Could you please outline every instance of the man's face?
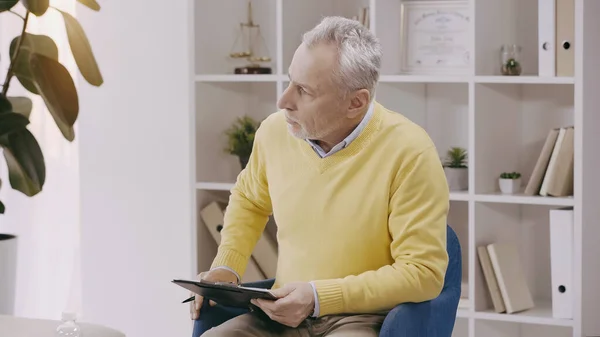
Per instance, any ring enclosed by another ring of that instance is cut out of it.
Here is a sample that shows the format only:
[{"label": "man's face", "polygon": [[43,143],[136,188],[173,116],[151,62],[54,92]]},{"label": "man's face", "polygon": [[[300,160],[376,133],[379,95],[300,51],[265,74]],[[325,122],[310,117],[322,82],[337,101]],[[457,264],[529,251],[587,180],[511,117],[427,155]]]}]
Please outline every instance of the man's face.
[{"label": "man's face", "polygon": [[296,137],[303,139],[321,140],[338,130],[345,122],[346,117],[344,112],[348,107],[346,102],[340,95],[340,91],[332,80],[337,58],[336,51],[332,46],[319,45],[309,49],[302,43],[296,51],[289,68],[290,83],[277,104],[280,109],[284,109],[290,133]]}]

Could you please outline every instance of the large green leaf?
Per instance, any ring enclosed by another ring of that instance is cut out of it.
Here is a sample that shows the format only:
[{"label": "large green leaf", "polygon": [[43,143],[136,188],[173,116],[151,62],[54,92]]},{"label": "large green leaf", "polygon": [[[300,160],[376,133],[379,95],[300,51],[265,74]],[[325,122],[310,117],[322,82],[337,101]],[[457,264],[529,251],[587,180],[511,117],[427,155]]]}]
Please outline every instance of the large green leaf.
[{"label": "large green leaf", "polygon": [[79,107],[78,96],[74,82],[70,74],[66,68],[56,60],[37,53],[32,53],[30,61],[32,74],[33,74],[36,87],[38,90],[61,132],[67,140],[71,141],[75,138],[73,126],[77,119],[79,111]]},{"label": "large green leaf", "polygon": [[49,0],[21,0],[22,3],[27,10],[28,10],[33,14],[37,16],[41,16],[45,14],[45,13],[49,7]]},{"label": "large green leaf", "polygon": [[8,112],[12,112],[13,110],[12,104],[4,95],[0,94],[0,114]]},{"label": "large green leaf", "polygon": [[70,47],[77,65],[82,75],[90,85],[98,86],[102,85],[103,79],[93,53],[91,46],[83,29],[77,19],[68,13],[61,11],[65,24]]},{"label": "large green leaf", "polygon": [[13,112],[4,113],[0,114],[0,137],[7,136],[15,132],[19,132],[25,129],[29,122],[27,118],[21,114]]},{"label": "large green leaf", "polygon": [[100,5],[95,1],[97,0],[78,0],[80,3],[88,7],[93,10],[98,11],[100,10]]},{"label": "large green leaf", "polygon": [[34,137],[28,129],[21,130],[23,131],[13,133],[8,136],[8,144],[4,149],[4,154],[7,164],[9,172],[9,180],[12,188],[21,192],[28,196],[33,196],[41,191],[45,182],[45,164],[43,154],[39,145]]},{"label": "large green leaf", "polygon": [[0,0],[0,12],[8,11],[9,10],[17,4],[19,0]]},{"label": "large green leaf", "polygon": [[21,114],[27,118],[29,118],[32,110],[33,104],[30,98],[26,97],[7,97],[10,102],[12,106],[12,110],[13,112]]},{"label": "large green leaf", "polygon": [[[39,94],[38,90],[33,82],[33,76],[30,69],[30,58],[32,51],[46,56],[58,61],[58,48],[54,41],[49,36],[26,33],[23,36],[23,41],[21,44],[21,49],[13,67],[13,71],[21,84],[29,91],[35,94]],[[9,49],[9,52],[12,58],[14,54],[20,35],[12,39]]]}]

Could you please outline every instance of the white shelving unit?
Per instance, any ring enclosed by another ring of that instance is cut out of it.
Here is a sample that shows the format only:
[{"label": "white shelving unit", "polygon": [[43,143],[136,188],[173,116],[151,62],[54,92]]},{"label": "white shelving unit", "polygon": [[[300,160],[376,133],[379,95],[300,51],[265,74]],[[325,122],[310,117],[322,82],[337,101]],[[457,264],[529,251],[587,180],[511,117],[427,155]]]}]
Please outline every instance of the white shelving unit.
[{"label": "white shelving unit", "polygon": [[[575,77],[537,77],[537,0],[471,0],[473,53],[474,61],[471,73],[465,76],[412,76],[399,74],[400,0],[253,0],[254,21],[260,24],[269,52],[273,58],[271,75],[233,75],[233,68],[244,64],[228,59],[239,24],[246,19],[246,1],[234,0],[214,1],[195,1],[194,48],[195,74],[191,77],[196,95],[194,114],[196,123],[195,164],[198,211],[213,199],[225,201],[240,169],[238,159],[222,151],[227,141],[223,133],[237,117],[247,114],[259,120],[276,111],[276,103],[288,82],[286,71],[303,32],[317,24],[323,15],[355,16],[361,7],[370,6],[370,27],[381,40],[384,51],[381,79],[376,99],[389,108],[405,115],[426,128],[443,157],[450,146],[460,146],[469,150],[469,190],[462,192],[452,192],[449,223],[458,233],[463,249],[463,280],[468,283],[471,308],[459,310],[454,337],[531,337],[600,336],[600,262],[600,245],[596,242],[600,237],[600,179],[594,170],[600,166],[600,67],[597,63],[600,58],[600,0],[576,0]],[[526,184],[549,129],[566,125],[575,125],[575,195],[563,198],[499,194],[496,177],[503,171],[520,171]],[[527,278],[536,305],[534,309],[516,314],[498,314],[493,312],[475,249],[480,244],[502,239],[517,242]],[[548,210],[569,205],[575,208],[574,318],[569,320],[552,318]],[[523,76],[506,77],[499,74],[499,48],[504,42],[522,45]],[[207,270],[218,248],[196,213],[198,271]]]}]

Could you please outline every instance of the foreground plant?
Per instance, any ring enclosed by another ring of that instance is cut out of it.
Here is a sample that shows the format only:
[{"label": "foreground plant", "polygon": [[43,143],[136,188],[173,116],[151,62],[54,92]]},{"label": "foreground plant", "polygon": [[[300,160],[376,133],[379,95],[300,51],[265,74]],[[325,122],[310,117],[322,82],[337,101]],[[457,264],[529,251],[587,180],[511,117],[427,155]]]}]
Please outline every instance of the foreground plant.
[{"label": "foreground plant", "polygon": [[[67,141],[74,141],[75,135],[73,127],[79,115],[79,104],[78,95],[73,79],[67,69],[58,61],[59,57],[58,47],[52,38],[46,35],[27,33],[27,26],[31,15],[39,17],[54,9],[62,15],[71,51],[80,73],[89,84],[97,87],[103,85],[103,79],[85,32],[77,19],[70,14],[49,5],[49,0],[0,0],[0,14],[19,16],[22,20],[21,34],[15,37],[11,42],[8,53],[10,63],[0,92],[0,146],[3,150],[8,170],[10,184],[12,188],[30,197],[42,191],[46,176],[46,171],[43,153],[34,135],[28,130],[29,118],[33,107],[32,100],[27,97],[13,97],[8,94],[11,82],[15,77],[28,92],[41,97],[61,133]],[[100,7],[96,0],[76,0],[94,11],[99,11]],[[5,212],[5,205],[0,200],[0,214]],[[19,2],[22,6],[22,14],[15,11]]]}]

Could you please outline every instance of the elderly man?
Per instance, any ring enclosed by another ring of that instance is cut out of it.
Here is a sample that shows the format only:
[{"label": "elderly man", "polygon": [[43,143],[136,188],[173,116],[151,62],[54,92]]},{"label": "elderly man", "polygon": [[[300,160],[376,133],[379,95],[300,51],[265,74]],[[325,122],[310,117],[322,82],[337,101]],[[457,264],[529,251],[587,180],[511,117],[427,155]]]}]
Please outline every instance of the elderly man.
[{"label": "elderly man", "polygon": [[[371,32],[356,21],[338,17],[327,17],[303,37],[289,68],[290,83],[277,104],[281,110],[265,118],[256,134],[252,155],[247,166],[239,175],[226,210],[220,245],[210,271],[199,274],[203,279],[214,281],[239,282],[255,245],[265,226],[269,215],[273,214],[278,227],[278,264],[275,284],[272,291],[279,299],[275,301],[255,301],[260,311],[242,314],[206,332],[205,336],[266,336],[270,335],[311,336],[377,336],[386,313],[399,303],[424,301],[436,298],[441,291],[448,262],[446,247],[446,223],[449,204],[449,191],[436,148],[424,130],[400,114],[387,109],[373,99],[381,62],[381,47]],[[202,299],[198,296],[191,308],[192,319],[199,318]]]}]

